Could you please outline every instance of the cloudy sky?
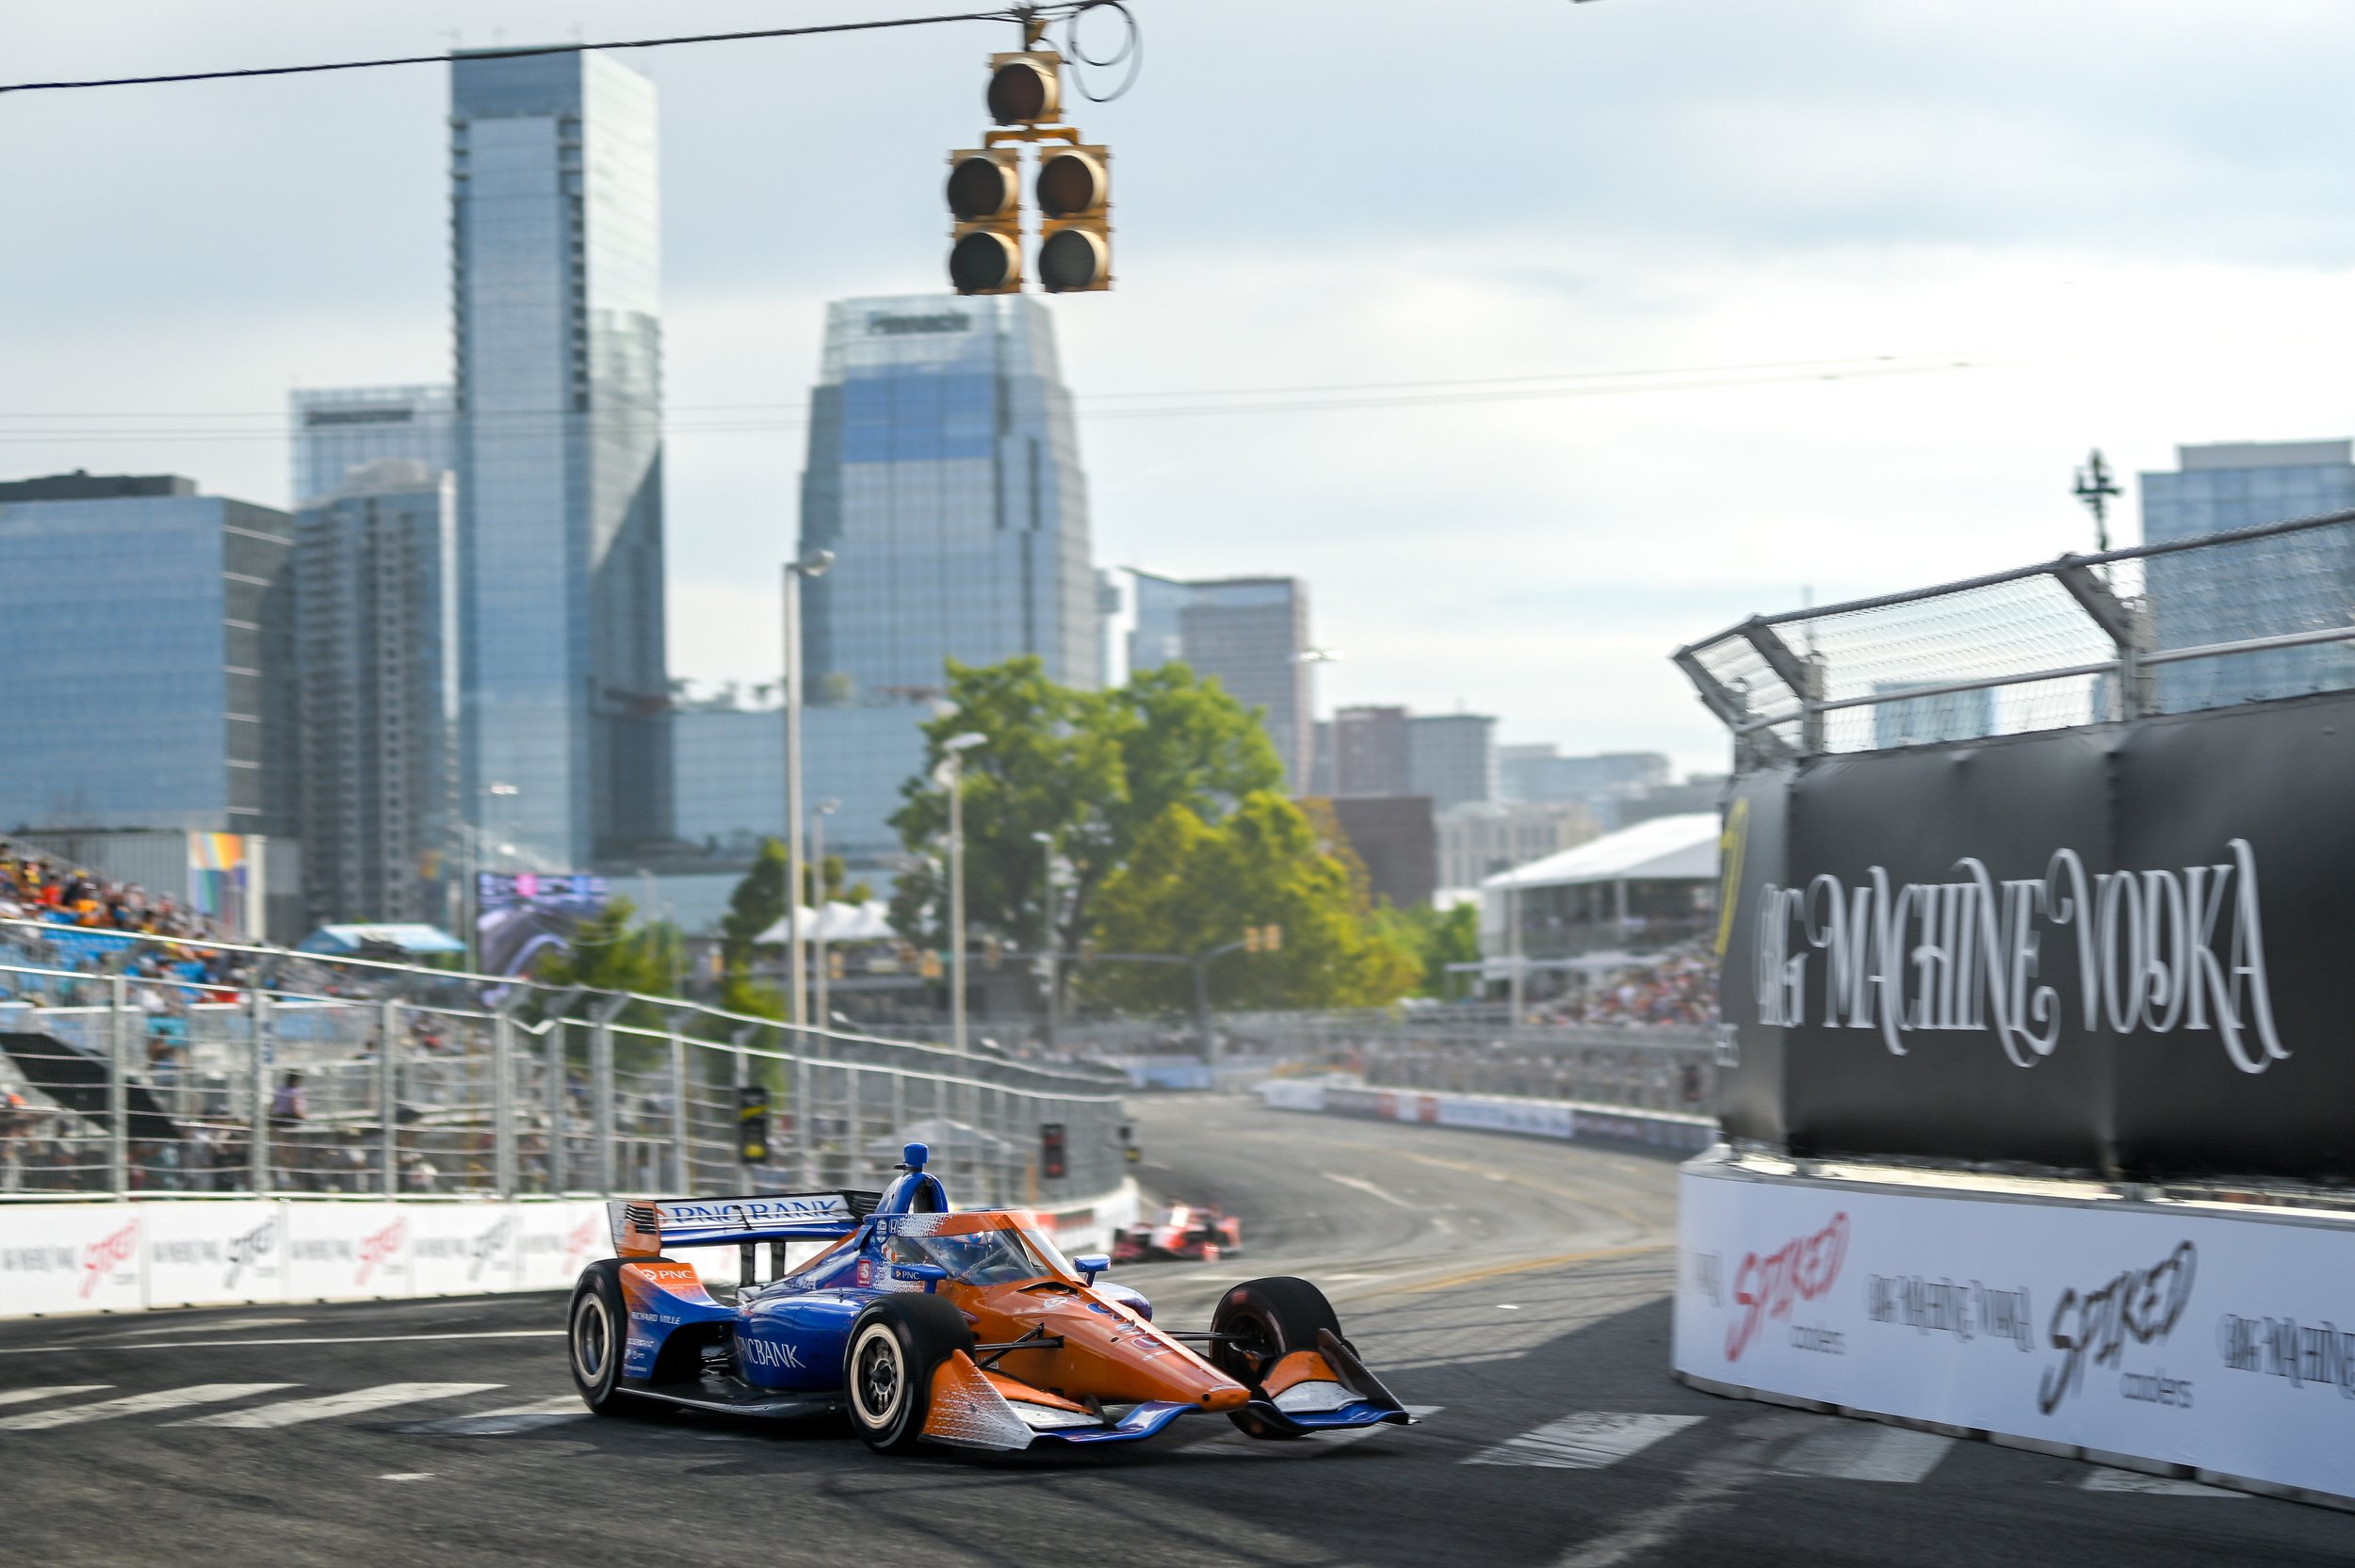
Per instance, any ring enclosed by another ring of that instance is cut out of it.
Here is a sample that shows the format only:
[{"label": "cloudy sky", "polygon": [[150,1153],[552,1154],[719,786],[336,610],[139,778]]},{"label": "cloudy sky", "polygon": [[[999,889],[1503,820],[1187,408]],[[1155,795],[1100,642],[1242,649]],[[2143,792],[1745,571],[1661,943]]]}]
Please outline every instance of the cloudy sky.
[{"label": "cloudy sky", "polygon": [[[1498,714],[1505,740],[1670,752],[1684,768],[1722,767],[1725,749],[1665,655],[1745,613],[1906,587],[2090,546],[2070,473],[2097,444],[2126,472],[2169,466],[2175,442],[2341,436],[2355,430],[2345,367],[2355,358],[2355,100],[2343,89],[2355,10],[2332,0],[1137,0],[1146,57],[1129,96],[1073,117],[1115,150],[1116,291],[1055,304],[1092,486],[1096,558],[1176,574],[1295,574],[1311,583],[1317,640],[1340,651],[1319,697]],[[277,418],[289,387],[447,379],[444,73],[430,67],[322,77],[0,97],[0,474],[173,469],[219,493],[283,505],[288,458]],[[703,679],[767,680],[777,656],[772,574],[792,532],[804,398],[828,298],[937,287],[944,251],[940,154],[981,130],[982,58],[1011,28],[966,25],[635,54],[663,96],[673,671]],[[945,8],[886,0],[253,3],[112,0],[0,18],[0,81],[46,80],[853,19]],[[1250,412],[1136,415],[1195,401]]]}]

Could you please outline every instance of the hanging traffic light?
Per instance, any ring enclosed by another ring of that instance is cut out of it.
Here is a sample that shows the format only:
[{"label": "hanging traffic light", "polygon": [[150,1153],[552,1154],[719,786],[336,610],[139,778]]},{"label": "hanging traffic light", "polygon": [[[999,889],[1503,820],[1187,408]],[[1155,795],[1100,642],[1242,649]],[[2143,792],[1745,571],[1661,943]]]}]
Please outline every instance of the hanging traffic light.
[{"label": "hanging traffic light", "polygon": [[952,285],[961,296],[1018,292],[1022,282],[1021,214],[1018,150],[1010,147],[961,150],[950,154],[947,197],[954,221],[950,270]]},{"label": "hanging traffic light", "polygon": [[1060,117],[1060,56],[1050,51],[1029,50],[991,55],[991,77],[984,100],[994,121],[999,125],[1031,124],[1055,121]]},{"label": "hanging traffic light", "polygon": [[1043,1179],[1064,1179],[1068,1175],[1065,1123],[1040,1123],[1041,1151],[1040,1174]]},{"label": "hanging traffic light", "polygon": [[1042,217],[1038,268],[1042,287],[1050,293],[1101,291],[1111,287],[1109,149],[1100,145],[1077,144],[1050,151],[1043,150],[1034,187]]},{"label": "hanging traffic light", "polygon": [[749,1165],[764,1163],[769,1159],[769,1091],[764,1085],[747,1084],[737,1087],[738,1132],[738,1152],[740,1162]]}]

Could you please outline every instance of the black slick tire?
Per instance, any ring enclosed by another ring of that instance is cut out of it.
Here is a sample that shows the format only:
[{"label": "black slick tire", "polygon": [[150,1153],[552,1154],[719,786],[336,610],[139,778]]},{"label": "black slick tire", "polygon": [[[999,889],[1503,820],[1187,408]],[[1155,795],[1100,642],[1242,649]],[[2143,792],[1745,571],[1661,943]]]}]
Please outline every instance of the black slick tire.
[{"label": "black slick tire", "polygon": [[845,1352],[844,1402],[854,1430],[870,1449],[883,1453],[905,1453],[918,1446],[929,1411],[932,1382],[936,1368],[957,1351],[969,1350],[976,1340],[963,1315],[946,1300],[928,1294],[904,1293],[882,1297],[869,1305],[853,1323]]},{"label": "black slick tire", "polygon": [[618,1278],[620,1261],[608,1258],[591,1263],[581,1275],[572,1298],[567,1321],[567,1351],[574,1382],[588,1409],[601,1415],[623,1414],[631,1401],[619,1386],[627,1332],[627,1315]]},{"label": "black slick tire", "polygon": [[[1264,1398],[1260,1382],[1285,1354],[1316,1348],[1318,1331],[1327,1330],[1340,1336],[1339,1321],[1327,1299],[1316,1285],[1297,1277],[1276,1276],[1247,1281],[1231,1287],[1220,1301],[1211,1318],[1211,1332],[1224,1337],[1213,1340],[1209,1359],[1223,1372],[1250,1388],[1255,1399]],[[1299,1434],[1275,1428],[1247,1408],[1227,1413],[1234,1425],[1251,1437],[1275,1440],[1295,1437]]]}]

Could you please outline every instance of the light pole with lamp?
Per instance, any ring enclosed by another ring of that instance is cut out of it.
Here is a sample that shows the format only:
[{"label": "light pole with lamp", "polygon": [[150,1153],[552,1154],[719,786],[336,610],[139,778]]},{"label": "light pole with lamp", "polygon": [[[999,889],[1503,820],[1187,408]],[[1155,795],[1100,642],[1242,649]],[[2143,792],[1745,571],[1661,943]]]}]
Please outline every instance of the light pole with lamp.
[{"label": "light pole with lamp", "polygon": [[966,963],[965,928],[964,846],[962,820],[962,780],[964,752],[986,742],[986,736],[977,732],[966,732],[945,741],[943,765],[950,800],[950,936],[952,974],[951,1037],[953,1051],[960,1057],[966,1055]]},{"label": "light pole with lamp", "polygon": [[801,720],[804,680],[801,626],[801,592],[803,581],[823,575],[835,560],[832,551],[815,548],[784,567],[787,875],[786,917],[788,925],[789,1019],[796,1026],[808,1024],[808,1002],[804,967],[804,936],[800,915],[803,882],[803,785]]},{"label": "light pole with lamp", "polygon": [[1044,930],[1041,948],[1045,962],[1045,1045],[1050,1051],[1055,1048],[1057,1028],[1059,962],[1059,934],[1055,907],[1055,879],[1056,860],[1054,835],[1046,832],[1033,832],[1031,839],[1042,846],[1044,861],[1043,867],[1042,897]]},{"label": "light pole with lamp", "polygon": [[812,861],[816,868],[817,897],[814,902],[813,937],[813,973],[817,1023],[821,1030],[832,1028],[833,1014],[830,1010],[827,932],[833,904],[825,890],[824,824],[827,817],[838,811],[840,802],[833,798],[817,803],[811,819]]}]

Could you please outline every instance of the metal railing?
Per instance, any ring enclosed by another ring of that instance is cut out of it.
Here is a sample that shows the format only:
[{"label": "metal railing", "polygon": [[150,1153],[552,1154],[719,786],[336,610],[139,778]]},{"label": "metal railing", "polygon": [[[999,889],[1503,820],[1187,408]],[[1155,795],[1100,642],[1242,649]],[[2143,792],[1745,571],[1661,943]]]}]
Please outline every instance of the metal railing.
[{"label": "metal railing", "polygon": [[[880,1187],[909,1140],[925,1140],[960,1203],[1059,1205],[1113,1189],[1124,1177],[1119,1075],[958,1054],[940,1047],[784,1025],[667,998],[572,990],[373,961],[330,960],[219,944],[103,936],[22,920],[0,925],[0,1197],[318,1194],[355,1197],[689,1194],[784,1188]],[[739,1089],[764,1086],[784,1127],[769,1161],[748,1168],[739,1157]],[[201,951],[236,958],[233,974],[142,973],[159,957]],[[1042,1170],[1042,1127],[1062,1126],[1063,1174]]]},{"label": "metal railing", "polygon": [[1825,752],[1860,752],[2193,711],[2251,701],[2355,688],[2355,511],[2345,511],[2038,564],[1941,586],[1750,620],[1677,652],[1676,661],[1735,739],[1737,767],[1747,769]]}]

